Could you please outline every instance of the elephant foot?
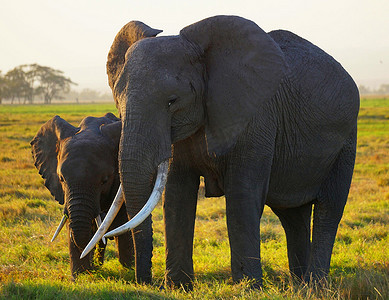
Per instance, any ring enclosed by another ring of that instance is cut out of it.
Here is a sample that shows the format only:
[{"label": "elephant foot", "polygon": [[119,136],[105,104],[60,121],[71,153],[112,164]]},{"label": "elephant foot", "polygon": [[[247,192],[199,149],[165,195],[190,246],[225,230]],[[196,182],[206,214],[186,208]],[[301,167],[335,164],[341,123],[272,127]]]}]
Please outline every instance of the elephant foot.
[{"label": "elephant foot", "polygon": [[131,269],[135,267],[135,263],[134,260],[128,261],[128,259],[120,259],[119,257],[119,261],[120,263],[124,268]]},{"label": "elephant foot", "polygon": [[135,268],[135,274],[136,282],[140,284],[151,284],[152,282],[151,267],[144,270],[140,270],[142,271],[141,273],[139,269]]},{"label": "elephant foot", "polygon": [[326,272],[323,270],[315,270],[311,271],[307,271],[304,277],[304,282],[310,284],[315,285],[321,287],[325,287],[328,283],[328,272]]},{"label": "elephant foot", "polygon": [[243,278],[237,279],[233,279],[234,283],[239,284],[243,281],[249,282],[248,283],[248,288],[256,290],[262,290],[263,286],[262,284],[262,280],[260,279],[248,278],[250,277],[244,276]]},{"label": "elephant foot", "polygon": [[254,259],[250,258],[242,258],[244,257],[234,255],[234,257],[231,262],[232,279],[236,283],[240,283],[244,281],[248,282],[250,288],[255,289],[262,289],[262,269],[259,258]]},{"label": "elephant foot", "polygon": [[168,289],[178,289],[182,288],[185,292],[188,292],[193,290],[193,284],[192,280],[183,282],[184,281],[173,281],[171,278],[167,277],[165,279],[165,284]]},{"label": "elephant foot", "polygon": [[165,275],[165,284],[167,288],[173,289],[177,289],[181,288],[186,291],[190,291],[193,290],[193,282],[194,278],[193,271],[189,274],[181,269],[181,270],[175,272],[171,269],[167,269]]}]

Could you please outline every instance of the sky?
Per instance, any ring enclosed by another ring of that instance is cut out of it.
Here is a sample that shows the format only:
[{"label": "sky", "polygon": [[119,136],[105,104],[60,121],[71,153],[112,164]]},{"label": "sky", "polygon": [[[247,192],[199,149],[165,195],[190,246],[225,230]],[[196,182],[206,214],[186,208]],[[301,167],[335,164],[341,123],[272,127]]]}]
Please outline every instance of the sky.
[{"label": "sky", "polygon": [[376,88],[381,84],[389,83],[389,0],[225,0],[221,1],[207,0],[190,1],[186,0],[144,0],[140,1],[116,0],[0,0],[0,69],[3,74],[18,65],[35,63],[61,70],[77,84],[76,90],[87,88],[109,93],[105,68],[108,51],[116,34],[124,24],[132,20],[139,20],[154,28],[163,30],[162,35],[177,35],[181,28],[205,18],[216,15],[237,15],[254,21],[265,31],[280,29],[288,30],[312,42],[334,57],[350,74],[358,84]]}]

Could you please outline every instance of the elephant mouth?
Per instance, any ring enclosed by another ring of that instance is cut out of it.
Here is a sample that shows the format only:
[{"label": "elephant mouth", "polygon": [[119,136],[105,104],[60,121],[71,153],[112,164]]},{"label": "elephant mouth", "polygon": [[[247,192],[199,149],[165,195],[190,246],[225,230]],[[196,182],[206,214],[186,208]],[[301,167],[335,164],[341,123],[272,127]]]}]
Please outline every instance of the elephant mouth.
[{"label": "elephant mouth", "polygon": [[119,235],[131,230],[143,222],[151,213],[159,202],[166,184],[169,164],[169,160],[167,159],[158,166],[158,171],[153,190],[148,200],[144,206],[131,220],[119,227],[107,233],[106,232],[116,216],[125,199],[122,196],[122,186],[120,186],[113,202],[103,222],[91,240],[82,253],[80,258],[84,257],[91,251],[101,238],[106,237],[110,237]]}]

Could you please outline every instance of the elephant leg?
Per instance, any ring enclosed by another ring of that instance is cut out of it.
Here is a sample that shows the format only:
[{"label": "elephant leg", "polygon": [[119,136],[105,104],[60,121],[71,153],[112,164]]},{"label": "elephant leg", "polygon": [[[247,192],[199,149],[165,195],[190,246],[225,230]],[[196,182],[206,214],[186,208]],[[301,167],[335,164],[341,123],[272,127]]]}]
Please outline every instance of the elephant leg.
[{"label": "elephant leg", "polygon": [[329,271],[332,251],[338,226],[342,216],[347,199],[352,178],[355,159],[356,135],[356,130],[355,130],[339,154],[327,179],[322,186],[318,197],[314,205],[313,228],[311,254],[308,270],[305,276],[305,280],[310,280],[319,281],[327,276]]},{"label": "elephant leg", "polygon": [[135,262],[134,251],[134,246],[132,238],[131,232],[128,232],[116,237],[115,238],[115,242],[117,246],[118,251],[118,255],[119,261],[124,267],[129,268],[133,267]]},{"label": "elephant leg", "polygon": [[[252,281],[252,288],[260,288],[262,285],[262,270],[260,258],[260,222],[268,192],[273,155],[275,130],[266,123],[266,119],[255,119],[252,124],[253,128],[247,128],[252,132],[256,132],[256,134],[246,136],[249,140],[235,146],[234,152],[229,154],[230,156],[224,180],[224,187],[226,202],[227,225],[231,252],[231,265],[232,277],[234,281],[240,281],[246,278]],[[260,128],[266,128],[266,131],[261,132]]]},{"label": "elephant leg", "polygon": [[192,256],[193,252],[193,243],[194,229],[198,190],[199,186],[199,176],[189,171],[176,170],[179,169],[172,164],[169,174],[165,192],[165,196],[163,205],[165,225],[166,268],[165,278],[167,286],[183,287],[188,290],[193,288],[192,282],[194,277]]},{"label": "elephant leg", "polygon": [[[270,173],[270,167],[262,166],[258,170],[264,171],[265,177],[259,176],[253,172],[249,172],[252,176],[249,177],[243,173],[234,173],[234,176],[228,178],[226,191],[225,190],[226,204],[227,224],[231,253],[231,263],[232,279],[236,282],[246,278],[253,281],[252,287],[259,288],[262,286],[262,271],[260,257],[260,222],[268,189],[268,185],[269,181],[266,175]],[[254,162],[251,166],[255,166]]]},{"label": "elephant leg", "polygon": [[106,244],[103,243],[101,239],[97,245],[96,244],[96,249],[95,249],[93,262],[97,265],[99,266],[103,265],[104,261],[105,252]]},{"label": "elephant leg", "polygon": [[286,233],[289,268],[292,275],[302,280],[307,270],[310,255],[311,247],[310,234],[311,236],[311,225],[312,203],[307,204],[297,208],[279,209],[272,208],[273,212],[278,216]]},{"label": "elephant leg", "polygon": [[254,281],[252,286],[259,287],[262,285],[262,272],[260,258],[260,220],[263,210],[263,204],[257,205],[258,201],[257,197],[252,197],[245,195],[230,195],[226,194],[226,202],[227,224],[231,255],[231,265],[232,277],[235,282],[241,281],[242,279],[247,278]]}]

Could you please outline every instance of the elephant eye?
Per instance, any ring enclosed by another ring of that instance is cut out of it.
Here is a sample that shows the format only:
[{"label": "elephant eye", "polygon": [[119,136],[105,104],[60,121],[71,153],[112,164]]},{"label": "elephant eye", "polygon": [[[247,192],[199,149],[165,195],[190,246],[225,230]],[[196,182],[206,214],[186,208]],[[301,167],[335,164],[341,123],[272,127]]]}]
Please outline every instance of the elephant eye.
[{"label": "elephant eye", "polygon": [[170,97],[169,98],[168,107],[172,106],[171,105],[175,103],[178,98],[178,97],[174,95]]}]

